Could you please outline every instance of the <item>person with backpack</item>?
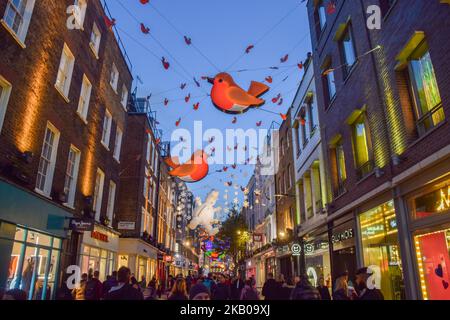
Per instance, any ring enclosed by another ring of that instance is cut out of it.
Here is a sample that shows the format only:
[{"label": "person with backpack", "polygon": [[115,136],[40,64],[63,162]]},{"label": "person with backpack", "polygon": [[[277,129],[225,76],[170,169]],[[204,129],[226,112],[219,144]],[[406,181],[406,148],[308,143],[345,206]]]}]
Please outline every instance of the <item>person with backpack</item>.
[{"label": "person with backpack", "polygon": [[143,300],[143,294],[136,289],[130,284],[131,272],[129,268],[125,267],[121,267],[118,271],[118,285],[112,288],[108,293],[105,298],[105,300]]},{"label": "person with backpack", "polygon": [[92,300],[96,301],[101,299],[102,297],[102,287],[103,289],[102,283],[99,279],[99,271],[95,271],[93,274],[91,279],[89,279],[86,285],[85,294],[85,299],[93,301]]},{"label": "person with backpack", "polygon": [[240,300],[254,301],[259,300],[259,295],[257,291],[254,287],[253,285],[253,281],[250,279],[249,279],[245,281],[245,285],[241,292]]}]

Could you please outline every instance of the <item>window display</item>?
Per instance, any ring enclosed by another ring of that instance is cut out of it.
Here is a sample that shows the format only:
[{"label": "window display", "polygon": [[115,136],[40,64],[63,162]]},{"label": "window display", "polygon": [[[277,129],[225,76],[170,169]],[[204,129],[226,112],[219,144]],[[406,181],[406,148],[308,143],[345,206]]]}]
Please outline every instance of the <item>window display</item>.
[{"label": "window display", "polygon": [[106,280],[106,276],[111,274],[115,270],[116,260],[116,253],[102,249],[92,247],[86,245],[82,245],[82,253],[80,256],[81,272],[89,274],[90,272],[99,271],[99,280],[102,281]]},{"label": "window display", "polygon": [[6,286],[7,290],[17,288],[25,291],[29,300],[50,300],[54,296],[56,287],[57,269],[59,264],[61,245],[61,240],[35,231],[29,230],[25,228],[17,227],[8,268],[8,274]]},{"label": "window display", "polygon": [[414,237],[420,278],[420,284],[422,291],[422,296],[424,300],[450,300],[450,290],[449,286],[450,282],[450,229],[446,229],[438,231],[418,235]]},{"label": "window display", "polygon": [[426,189],[423,193],[414,198],[409,201],[410,209],[413,219],[421,219],[444,214],[450,212],[450,186],[446,180],[444,183],[436,184],[431,187]]},{"label": "window display", "polygon": [[319,279],[323,277],[327,287],[331,288],[331,270],[330,259],[328,235],[326,234],[319,237],[313,241],[306,242],[304,245],[305,262],[306,272],[310,281],[313,286],[318,287]]},{"label": "window display", "polygon": [[392,300],[399,300],[405,298],[403,275],[399,249],[397,224],[395,211],[393,201],[390,201],[359,215],[359,219],[362,242],[362,248],[364,261],[364,265],[370,268],[374,273],[372,280],[372,285],[382,291],[385,299]]}]

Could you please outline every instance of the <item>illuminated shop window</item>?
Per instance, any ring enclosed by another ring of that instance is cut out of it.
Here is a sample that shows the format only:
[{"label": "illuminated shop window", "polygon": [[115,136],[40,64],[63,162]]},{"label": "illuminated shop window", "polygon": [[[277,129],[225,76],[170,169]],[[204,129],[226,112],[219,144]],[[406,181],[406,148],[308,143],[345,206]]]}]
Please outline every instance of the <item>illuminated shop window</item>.
[{"label": "illuminated shop window", "polygon": [[413,219],[423,219],[450,213],[450,186],[449,181],[445,181],[441,183],[437,183],[432,186],[427,188],[408,201],[409,203],[410,211]]},{"label": "illuminated shop window", "polygon": [[423,299],[428,300],[450,300],[450,290],[449,286],[450,282],[450,229],[445,227],[437,231],[420,234],[414,237],[417,260],[417,265],[420,277],[419,281]]},{"label": "illuminated shop window", "polygon": [[409,77],[411,80],[411,90],[415,108],[415,112],[417,119],[417,123],[419,135],[423,134],[436,126],[445,120],[445,117],[440,94],[436,78],[427,43],[423,41],[410,56],[409,61]]},{"label": "illuminated shop window", "polygon": [[403,277],[398,238],[398,233],[396,216],[393,201],[390,201],[361,214],[359,217],[364,264],[370,268],[374,274],[371,278],[368,284],[381,290],[385,298],[389,300],[398,300],[405,299]]},{"label": "illuminated shop window", "polygon": [[[59,264],[61,245],[61,240],[45,234],[23,228],[17,227],[15,239],[11,247],[11,254],[7,271],[7,278],[6,283],[0,285],[8,290],[13,289],[20,289],[25,291],[28,300],[49,300],[54,299],[57,287],[57,271]],[[2,241],[11,241],[6,239]]]}]

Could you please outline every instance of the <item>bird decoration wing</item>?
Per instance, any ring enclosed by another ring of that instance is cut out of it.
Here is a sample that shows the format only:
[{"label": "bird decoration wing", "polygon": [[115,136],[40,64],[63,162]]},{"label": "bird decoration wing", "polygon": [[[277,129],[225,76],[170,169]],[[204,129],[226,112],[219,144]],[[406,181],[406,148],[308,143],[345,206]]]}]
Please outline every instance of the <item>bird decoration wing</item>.
[{"label": "bird decoration wing", "polygon": [[184,165],[176,167],[176,168],[169,172],[169,173],[171,176],[182,177],[189,176],[194,173],[197,169],[197,165],[195,164],[184,164]]},{"label": "bird decoration wing", "polygon": [[270,89],[269,86],[266,85],[262,83],[254,81],[252,81],[250,87],[248,91],[249,94],[255,97],[259,97],[261,95],[265,93]]},{"label": "bird decoration wing", "polygon": [[228,90],[228,95],[230,99],[231,100],[235,102],[236,104],[245,106],[254,105],[260,105],[264,103],[265,101],[256,97],[251,95],[240,88],[238,87],[230,87]]},{"label": "bird decoration wing", "polygon": [[180,166],[179,157],[175,156],[173,157],[169,157],[165,159],[164,160],[165,163],[172,168],[176,168]]}]

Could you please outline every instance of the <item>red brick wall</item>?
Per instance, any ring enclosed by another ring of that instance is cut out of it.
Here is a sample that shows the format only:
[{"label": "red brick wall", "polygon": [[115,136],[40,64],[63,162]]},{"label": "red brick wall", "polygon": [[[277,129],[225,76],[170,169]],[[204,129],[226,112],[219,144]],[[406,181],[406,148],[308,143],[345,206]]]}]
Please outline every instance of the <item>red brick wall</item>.
[{"label": "red brick wall", "polygon": [[[98,0],[89,1],[83,30],[68,30],[66,26],[66,8],[74,1],[57,1],[43,0],[36,2],[25,42],[26,48],[22,49],[4,27],[0,25],[0,72],[12,85],[12,91],[0,137],[0,164],[16,163],[22,171],[30,177],[29,189],[34,190],[40,155],[47,121],[51,122],[61,133],[52,188],[59,191],[63,190],[67,160],[70,144],[75,145],[81,152],[81,158],[75,204],[75,214],[80,214],[83,206],[83,195],[92,195],[94,187],[96,170],[99,166],[106,174],[102,210],[102,215],[106,214],[109,184],[110,179],[114,180],[119,188],[119,165],[113,158],[113,154],[116,126],[120,126],[126,133],[125,112],[120,103],[120,95],[115,94],[109,85],[109,76],[112,60],[120,71],[119,94],[124,82],[130,92],[132,78],[125,61],[111,32],[107,30],[102,18],[103,10]],[[64,42],[68,45],[75,57],[75,64],[68,96],[70,103],[66,102],[54,87]],[[81,87],[83,74],[87,75],[93,86],[86,125],[76,113]],[[100,144],[105,106],[112,112],[113,120],[109,152]],[[89,48],[89,41],[94,19],[101,31],[102,37],[98,61]],[[32,163],[27,165],[17,157],[21,151],[32,151],[34,155]],[[6,1],[0,1],[0,16],[3,16]]]}]

